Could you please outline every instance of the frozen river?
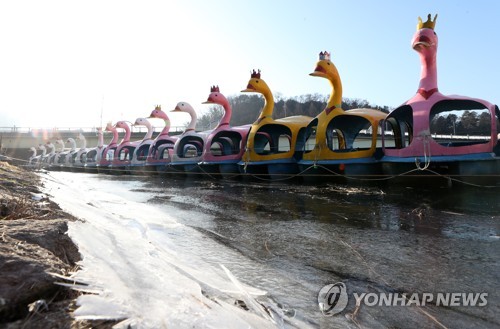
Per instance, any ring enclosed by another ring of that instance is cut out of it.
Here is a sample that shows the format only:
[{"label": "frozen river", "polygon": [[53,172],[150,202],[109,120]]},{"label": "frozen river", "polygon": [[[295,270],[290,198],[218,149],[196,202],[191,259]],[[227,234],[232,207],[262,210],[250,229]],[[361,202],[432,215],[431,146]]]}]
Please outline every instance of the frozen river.
[{"label": "frozen river", "polygon": [[[500,190],[470,187],[452,190],[448,188],[418,189],[401,186],[379,187],[354,187],[330,184],[311,186],[295,183],[269,183],[190,179],[179,177],[155,177],[111,176],[58,172],[44,174],[45,189],[63,209],[83,220],[70,223],[69,234],[78,246],[83,258],[79,269],[73,276],[77,289],[87,292],[78,299],[80,307],[74,314],[79,318],[118,318],[124,320],[118,327],[154,328],[183,327],[218,328],[276,327],[367,328],[483,328],[500,327],[500,297],[498,291],[500,280]],[[347,288],[348,304],[344,311],[332,316],[323,315],[318,305],[318,293],[325,285],[343,282]],[[436,296],[450,294],[481,296],[482,306],[464,306],[463,298],[454,304],[436,306]],[[374,304],[374,298],[385,294],[417,296],[420,301],[392,306]],[[356,303],[355,295],[370,294],[372,298]],[[425,293],[434,299],[422,306],[421,299]]]}]

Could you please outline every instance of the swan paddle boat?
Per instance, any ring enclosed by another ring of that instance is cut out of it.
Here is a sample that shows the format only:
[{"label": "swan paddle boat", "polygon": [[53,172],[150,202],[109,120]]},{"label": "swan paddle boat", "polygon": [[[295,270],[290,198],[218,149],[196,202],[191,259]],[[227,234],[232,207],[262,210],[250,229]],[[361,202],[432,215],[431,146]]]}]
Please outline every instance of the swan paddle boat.
[{"label": "swan paddle boat", "polygon": [[[42,165],[42,158],[45,156],[46,152],[46,147],[41,144],[40,144],[35,147],[29,147],[32,152],[32,154],[29,159],[27,165],[29,168],[36,169],[40,169]],[[37,149],[43,153],[39,154],[37,153]]]},{"label": "swan paddle boat", "polygon": [[52,142],[48,141],[47,141],[45,145],[46,151],[47,151],[44,157],[43,155],[41,159],[42,167],[48,169],[49,169],[51,165],[51,161],[52,161],[56,153],[55,146]]},{"label": "swan paddle boat", "polygon": [[150,122],[145,118],[137,118],[133,126],[143,126],[147,128],[147,132],[144,138],[138,144],[133,153],[130,163],[129,167],[130,173],[135,174],[149,174],[148,169],[146,165],[149,154],[150,149],[154,142],[152,138],[153,134],[153,128]]},{"label": "swan paddle boat", "polygon": [[37,154],[37,147],[30,147],[30,150],[32,153],[28,159],[26,166],[29,168],[36,168],[37,166],[37,159],[38,161]]},{"label": "swan paddle boat", "polygon": [[273,95],[270,89],[266,83],[261,77],[260,71],[253,70],[246,89],[241,92],[256,92],[262,94],[265,101],[264,106],[257,120],[252,124],[247,141],[246,149],[240,162],[240,172],[255,175],[269,175],[269,177],[274,179],[285,178],[299,173],[299,168],[297,162],[301,157],[301,153],[303,148],[302,144],[306,128],[313,118],[306,116],[292,116],[280,119],[273,119],[274,101]]},{"label": "swan paddle boat", "polygon": [[314,71],[310,76],[325,78],[330,82],[332,89],[325,109],[309,123],[305,137],[303,158],[299,161],[301,172],[306,176],[316,176],[321,179],[326,175],[344,180],[347,177],[361,177],[382,174],[382,169],[378,160],[382,157],[381,145],[378,145],[379,124],[384,120],[387,114],[381,111],[367,108],[346,110],[342,109],[342,84],[337,68],[331,60],[330,53],[325,51],[319,53],[319,60]]},{"label": "swan paddle boat", "polygon": [[101,127],[97,127],[96,131],[98,139],[97,146],[93,148],[89,149],[86,155],[85,168],[85,172],[94,173],[98,173],[97,166],[102,157],[105,148],[104,144],[103,131]]},{"label": "swan paddle boat", "polygon": [[230,127],[230,122],[232,114],[232,109],[227,99],[219,90],[219,86],[212,86],[207,100],[202,104],[214,104],[221,105],[224,110],[224,114],[220,120],[217,127],[210,133],[205,144],[201,164],[203,171],[213,173],[219,173],[224,176],[232,176],[240,173],[238,164],[241,160],[244,153],[248,135],[251,125],[235,127]]},{"label": "swan paddle boat", "polygon": [[419,54],[421,65],[421,72],[419,86],[415,95],[388,115],[385,121],[383,137],[383,172],[388,175],[403,175],[420,177],[441,175],[449,178],[454,176],[461,180],[490,180],[493,176],[500,177],[500,156],[498,140],[500,113],[498,106],[481,99],[455,95],[444,96],[438,89],[436,60],[438,44],[438,37],[435,30],[437,15],[432,20],[430,15],[425,23],[419,16],[417,30],[412,39],[411,46]]},{"label": "swan paddle boat", "polygon": [[57,162],[54,163],[54,169],[57,170],[66,170],[71,171],[71,167],[73,166],[74,160],[76,156],[76,152],[78,151],[76,147],[76,142],[74,138],[68,138],[66,141],[65,145],[69,143],[70,148],[65,148],[60,152],[58,157],[57,158]]},{"label": "swan paddle boat", "polygon": [[174,146],[178,138],[177,136],[170,136],[169,133],[171,125],[168,115],[162,110],[160,105],[157,105],[148,118],[153,118],[162,119],[165,125],[163,129],[155,139],[149,150],[146,162],[146,171],[151,172],[155,171],[158,173],[167,173],[172,158]]},{"label": "swan paddle boat", "polygon": [[34,160],[38,169],[42,168],[44,165],[44,160],[47,156],[47,150],[45,146],[46,145],[40,144],[38,146],[38,150],[40,150],[42,152],[39,156],[38,154]]},{"label": "swan paddle boat", "polygon": [[80,148],[78,149],[74,158],[73,167],[72,165],[72,170],[76,172],[81,172],[85,171],[85,168],[87,153],[90,150],[87,148],[87,144],[85,136],[80,132],[77,136],[77,140],[80,141]]},{"label": "swan paddle boat", "polygon": [[56,148],[56,150],[55,155],[54,155],[52,160],[51,161],[50,170],[60,170],[60,159],[61,155],[65,148],[64,142],[60,137],[55,140]]},{"label": "swan paddle boat", "polygon": [[97,161],[97,169],[98,173],[110,173],[111,168],[110,167],[113,161],[116,149],[117,149],[119,136],[118,132],[115,126],[114,126],[109,121],[106,126],[105,131],[110,132],[114,135],[111,140],[107,146],[105,146],[99,161]]},{"label": "swan paddle boat", "polygon": [[180,135],[174,146],[172,158],[170,165],[172,172],[198,173],[202,170],[198,163],[201,162],[204,148],[209,132],[197,132],[195,131],[197,120],[197,116],[193,107],[188,102],[179,102],[172,112],[182,112],[190,114],[191,120],[185,131]]},{"label": "swan paddle boat", "polygon": [[52,169],[57,161],[59,153],[64,149],[64,143],[61,138],[57,138],[55,141],[55,143],[53,144],[49,142],[49,143],[53,145],[54,147],[53,151],[51,150],[52,155],[50,156],[48,161],[49,167],[48,169],[52,170]]},{"label": "swan paddle boat", "polygon": [[131,132],[131,128],[126,121],[119,121],[114,125],[118,129],[122,129],[125,131],[125,135],[119,145],[117,146],[111,166],[109,167],[111,174],[128,174],[130,173],[129,169],[134,151],[141,142],[141,141],[130,142]]}]

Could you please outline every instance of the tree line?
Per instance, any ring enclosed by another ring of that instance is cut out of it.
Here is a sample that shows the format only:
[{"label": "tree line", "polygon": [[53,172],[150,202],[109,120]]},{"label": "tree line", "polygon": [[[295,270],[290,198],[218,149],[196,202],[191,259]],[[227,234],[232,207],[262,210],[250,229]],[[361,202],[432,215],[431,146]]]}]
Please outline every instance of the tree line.
[{"label": "tree line", "polygon": [[[289,98],[285,98],[278,94],[275,98],[273,117],[275,119],[298,115],[304,115],[312,117],[316,116],[324,110],[327,104],[328,96],[317,94],[308,94]],[[232,126],[236,126],[250,124],[256,121],[264,105],[264,98],[260,95],[244,95],[233,96],[227,97],[232,109],[232,117],[230,123]],[[214,129],[225,111],[221,106],[215,105],[210,107],[207,112],[198,117],[197,129],[202,130]],[[362,99],[343,98],[342,103],[342,108],[346,110],[358,108],[367,108],[376,109],[388,113],[392,110],[390,107],[373,105],[367,101]]]},{"label": "tree line", "polygon": [[452,113],[441,113],[435,116],[431,119],[430,126],[431,132],[433,133],[449,135],[489,135],[491,128],[491,118],[490,113],[486,110],[466,110],[462,111],[456,111],[459,115]]}]

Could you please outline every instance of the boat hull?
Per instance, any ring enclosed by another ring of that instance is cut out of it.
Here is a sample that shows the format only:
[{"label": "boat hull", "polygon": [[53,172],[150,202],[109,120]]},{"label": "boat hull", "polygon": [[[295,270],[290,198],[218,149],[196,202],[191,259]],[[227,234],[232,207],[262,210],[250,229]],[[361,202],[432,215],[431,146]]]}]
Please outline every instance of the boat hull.
[{"label": "boat hull", "polygon": [[442,180],[446,181],[448,185],[461,183],[470,184],[493,185],[497,184],[500,179],[500,157],[496,157],[493,153],[479,153],[457,156],[439,156],[430,158],[418,157],[407,157],[403,158],[393,157],[383,157],[382,162],[383,171],[390,182],[410,182],[416,184],[424,184],[424,181],[431,181]]},{"label": "boat hull", "polygon": [[383,172],[381,163],[373,158],[358,158],[356,159],[322,160],[314,161],[303,160],[299,161],[300,175],[306,182],[322,182],[326,181],[333,182],[357,182],[361,183],[375,181],[383,179]]},{"label": "boat hull", "polygon": [[238,164],[240,173],[244,176],[267,180],[278,180],[289,179],[295,177],[299,172],[299,167],[297,163],[294,159],[279,159],[277,160],[273,160],[250,162],[239,162]]},{"label": "boat hull", "polygon": [[111,165],[107,167],[108,173],[108,174],[117,175],[126,175],[130,174],[130,170],[128,165]]},{"label": "boat hull", "polygon": [[135,175],[141,175],[145,176],[152,175],[156,175],[157,173],[155,166],[144,164],[133,164],[128,167],[130,174]]},{"label": "boat hull", "polygon": [[495,157],[489,160],[467,161],[461,161],[457,163],[456,167],[453,168],[453,178],[456,178],[465,183],[470,184],[475,184],[485,186],[500,186],[500,157]]},{"label": "boat hull", "polygon": [[98,173],[98,167],[95,165],[87,165],[84,167],[84,171],[87,173]]},{"label": "boat hull", "polygon": [[222,178],[234,178],[240,176],[240,169],[238,164],[238,160],[228,160],[226,161],[220,161],[206,162],[200,163],[201,171],[208,174],[215,175]]},{"label": "boat hull", "polygon": [[171,163],[168,167],[169,173],[172,174],[182,174],[190,176],[199,176],[203,173],[200,166],[197,162],[189,162],[185,161],[187,162],[183,162]]},{"label": "boat hull", "polygon": [[82,165],[75,165],[71,167],[70,166],[70,171],[75,172],[85,172],[85,167]]},{"label": "boat hull", "polygon": [[169,165],[171,164],[157,164],[153,166],[158,174],[161,175],[165,175],[174,173],[174,169]]}]

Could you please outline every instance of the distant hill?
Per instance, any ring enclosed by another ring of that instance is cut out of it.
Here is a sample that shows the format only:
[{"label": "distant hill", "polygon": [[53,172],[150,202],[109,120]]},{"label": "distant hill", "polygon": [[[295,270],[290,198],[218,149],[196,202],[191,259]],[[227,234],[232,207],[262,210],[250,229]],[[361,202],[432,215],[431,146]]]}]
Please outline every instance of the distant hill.
[{"label": "distant hill", "polygon": [[[317,115],[326,107],[328,96],[316,94],[309,94],[290,98],[276,97],[273,115],[274,119],[297,115],[305,115],[313,117]],[[264,98],[259,95],[240,95],[227,98],[233,110],[231,121],[231,125],[235,126],[249,124],[253,123],[257,119],[264,104]],[[203,114],[198,117],[198,130],[204,130],[214,128],[223,114],[224,111],[221,106],[213,105],[208,112]],[[388,113],[393,109],[387,106],[371,105],[367,100],[344,98],[342,102],[342,108],[346,110],[358,108],[370,108],[379,110]]]}]

